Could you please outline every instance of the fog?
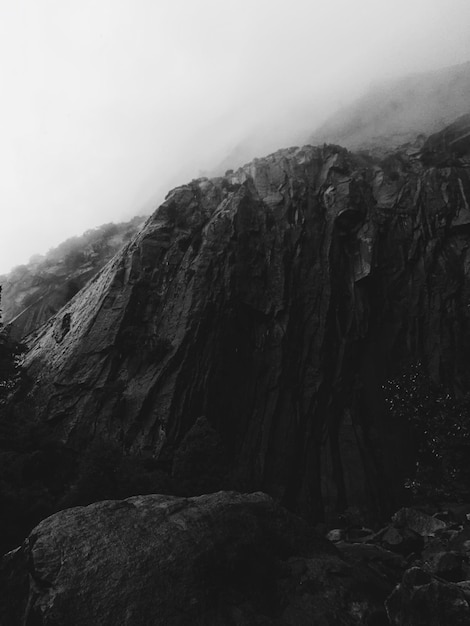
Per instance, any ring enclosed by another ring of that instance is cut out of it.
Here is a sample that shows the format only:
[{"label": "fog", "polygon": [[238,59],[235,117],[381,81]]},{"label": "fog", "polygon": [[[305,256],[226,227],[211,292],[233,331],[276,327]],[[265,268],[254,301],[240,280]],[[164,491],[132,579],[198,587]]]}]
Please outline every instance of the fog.
[{"label": "fog", "polygon": [[285,146],[300,143],[329,115],[363,93],[371,83],[470,60],[470,4],[469,0],[332,0],[321,2],[310,0],[237,0],[79,0],[18,0],[2,3],[0,25],[1,82],[0,117],[0,207],[0,274],[70,237],[101,224],[152,211],[171,187],[196,177]]}]

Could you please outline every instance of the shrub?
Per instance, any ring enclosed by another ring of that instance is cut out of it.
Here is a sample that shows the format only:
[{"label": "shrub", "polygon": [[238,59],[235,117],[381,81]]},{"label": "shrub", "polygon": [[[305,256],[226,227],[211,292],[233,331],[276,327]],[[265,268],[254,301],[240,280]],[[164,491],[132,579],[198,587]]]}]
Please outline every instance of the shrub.
[{"label": "shrub", "polygon": [[228,473],[227,454],[220,437],[209,423],[205,417],[200,417],[186,434],[174,455],[172,474],[181,495],[192,496],[230,488]]},{"label": "shrub", "polygon": [[385,387],[386,397],[392,416],[405,417],[413,426],[416,454],[416,473],[407,480],[406,486],[417,496],[434,497],[463,497],[470,489],[470,393],[458,397],[447,387],[433,383],[419,362],[411,367],[399,377],[389,381]]},{"label": "shrub", "polygon": [[[25,349],[24,346],[12,338],[10,332],[9,327],[4,327],[0,317],[0,404],[11,392],[18,382],[20,375],[20,367],[23,354]],[[0,302],[1,300],[1,286],[0,288]]]},{"label": "shrub", "polygon": [[58,503],[57,510],[74,506],[84,506],[101,500],[114,499],[123,499],[131,496],[158,493],[168,494],[173,493],[173,485],[169,475],[153,467],[149,467],[144,458],[137,456],[126,455],[117,445],[107,442],[98,442],[91,446],[79,461],[76,478]]}]

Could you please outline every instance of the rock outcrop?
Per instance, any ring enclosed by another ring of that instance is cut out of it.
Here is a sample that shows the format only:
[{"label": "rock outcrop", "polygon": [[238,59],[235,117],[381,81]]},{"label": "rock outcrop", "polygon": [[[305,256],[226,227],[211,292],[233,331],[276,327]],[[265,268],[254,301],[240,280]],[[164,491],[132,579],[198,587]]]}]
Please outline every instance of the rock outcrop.
[{"label": "rock outcrop", "polygon": [[121,501],[109,501],[64,511],[46,519],[35,528],[23,546],[5,556],[0,563],[0,623],[5,626],[18,626],[22,624],[82,626],[145,626],[149,625],[180,626],[199,624],[223,626],[242,625],[300,626],[315,623],[329,625],[360,626],[386,623],[384,601],[393,585],[365,564],[347,563],[333,545],[315,534],[306,523],[285,511],[264,494],[243,495],[221,492],[190,499],[156,495],[135,497]]},{"label": "rock outcrop", "polygon": [[470,192],[468,126],[464,118],[458,125],[459,151],[450,160],[441,158],[442,143],[436,138],[418,154],[398,153],[382,161],[356,156],[337,146],[291,148],[257,160],[222,178],[197,180],[173,190],[135,238],[43,328],[31,344],[26,364],[33,385],[28,402],[60,438],[80,449],[95,437],[116,442],[129,450],[167,461],[199,416],[204,415],[222,440],[234,485],[241,490],[264,490],[311,520],[352,505],[365,505],[382,513],[393,510],[405,477],[415,464],[408,423],[390,419],[382,387],[387,380],[418,361],[434,379],[464,390],[469,389],[470,319]]},{"label": "rock outcrop", "polygon": [[15,338],[20,339],[37,329],[58,311],[96,274],[117,251],[135,235],[144,221],[143,217],[137,217],[127,222],[116,224],[107,224],[95,229],[88,231],[81,236],[68,239],[55,249],[51,249],[46,255],[33,257],[28,264],[15,267],[8,275],[0,276],[0,283],[2,287],[2,316],[3,322],[10,325],[11,333]]},{"label": "rock outcrop", "polygon": [[470,504],[444,502],[436,505],[425,504],[420,508],[403,508],[396,512],[389,525],[375,533],[368,529],[354,527],[333,529],[329,533],[342,556],[350,563],[367,567],[391,583],[398,582],[385,602],[389,624],[393,626],[458,626],[470,623],[470,514]]}]

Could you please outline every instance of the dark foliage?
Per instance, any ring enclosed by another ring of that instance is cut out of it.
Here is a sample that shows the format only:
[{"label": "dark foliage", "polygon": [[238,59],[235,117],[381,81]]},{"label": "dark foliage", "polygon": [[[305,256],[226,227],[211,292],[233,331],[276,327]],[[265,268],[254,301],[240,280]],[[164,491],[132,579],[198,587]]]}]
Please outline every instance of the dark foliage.
[{"label": "dark foliage", "polygon": [[220,437],[209,423],[205,417],[200,417],[183,439],[174,456],[172,473],[179,491],[178,495],[192,496],[232,488],[229,476],[227,458],[227,454]]},{"label": "dark foliage", "polygon": [[46,517],[64,508],[87,505],[100,500],[125,498],[135,495],[154,493],[174,493],[172,478],[142,457],[128,456],[116,445],[97,442],[82,455],[60,442],[52,440],[44,427],[37,426],[28,432],[19,432],[15,440],[8,445],[3,444],[0,456],[0,548],[2,554],[20,544],[36,524]]},{"label": "dark foliage", "polygon": [[111,499],[121,499],[136,495],[155,493],[169,494],[173,493],[173,485],[170,477],[142,457],[126,455],[117,445],[101,442],[95,442],[80,460],[77,467],[76,476],[57,504],[58,509],[87,505],[97,501]]},{"label": "dark foliage", "polygon": [[149,457],[127,454],[119,445],[97,440],[82,454],[57,440],[45,424],[31,424],[15,410],[16,424],[7,438],[0,439],[0,552],[4,553],[20,544],[36,524],[46,517],[62,509],[77,506],[84,506],[100,500],[126,498],[131,496],[154,493],[193,496],[220,490],[233,488],[228,470],[227,455],[219,436],[205,418],[199,418],[175,451],[170,453],[172,461],[169,465]]},{"label": "dark foliage", "polygon": [[[11,338],[8,326],[6,329],[1,320],[1,312],[0,315],[0,406],[13,389],[18,382],[20,374],[20,365],[24,349],[23,345]],[[1,302],[1,286],[0,288],[0,304]]]},{"label": "dark foliage", "polygon": [[410,477],[406,485],[415,496],[427,498],[464,498],[470,496],[470,393],[458,397],[452,390],[432,381],[419,362],[414,365],[399,377],[388,382],[385,388],[387,400],[393,417],[405,418],[413,425],[416,454],[416,473]]}]

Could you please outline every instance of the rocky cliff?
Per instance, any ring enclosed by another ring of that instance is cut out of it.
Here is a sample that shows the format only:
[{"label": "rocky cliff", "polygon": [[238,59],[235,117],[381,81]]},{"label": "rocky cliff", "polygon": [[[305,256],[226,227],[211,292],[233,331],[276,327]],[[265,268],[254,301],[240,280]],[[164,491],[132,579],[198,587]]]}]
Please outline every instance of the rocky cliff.
[{"label": "rocky cliff", "polygon": [[111,223],[86,232],[82,236],[70,238],[55,248],[50,250],[45,256],[35,255],[28,264],[17,266],[8,274],[0,277],[2,288],[2,321],[10,325],[13,335],[19,339],[25,336],[43,324],[82,288],[93,275],[97,273],[116,252],[136,234],[144,220],[144,217],[137,217],[127,222],[117,224]]},{"label": "rocky cliff", "polygon": [[352,505],[366,505],[380,512],[392,506],[414,461],[408,425],[390,418],[383,391],[384,383],[413,362],[458,391],[469,388],[470,208],[469,117],[460,119],[452,129],[429,139],[421,151],[399,152],[381,161],[352,154],[337,146],[290,148],[257,160],[222,178],[196,180],[173,190],[135,238],[31,340],[26,364],[32,383],[29,399],[39,419],[47,421],[57,437],[79,448],[98,437],[116,442],[126,449],[169,463],[176,447],[200,415],[205,415],[224,443],[233,483],[237,488],[263,489],[309,519]]}]

